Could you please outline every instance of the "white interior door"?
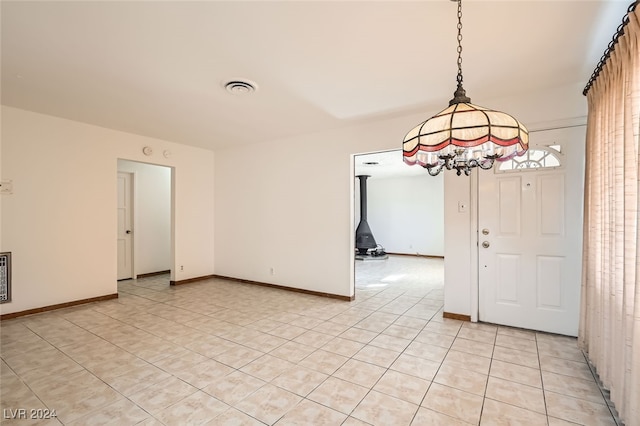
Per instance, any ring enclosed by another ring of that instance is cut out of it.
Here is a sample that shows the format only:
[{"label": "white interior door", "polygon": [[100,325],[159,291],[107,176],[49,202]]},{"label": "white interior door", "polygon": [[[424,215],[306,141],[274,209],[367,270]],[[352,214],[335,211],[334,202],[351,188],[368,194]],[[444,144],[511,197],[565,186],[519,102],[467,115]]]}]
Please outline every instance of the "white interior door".
[{"label": "white interior door", "polygon": [[132,179],[130,173],[118,172],[117,185],[117,215],[118,219],[117,232],[117,279],[120,280],[133,278],[132,225]]},{"label": "white interior door", "polygon": [[[584,154],[585,130],[581,127],[532,133],[529,157],[516,158],[515,162],[504,164],[515,169],[507,171],[494,170],[478,173],[478,240],[479,320],[487,322],[575,336],[578,331],[581,275]],[[560,152],[553,150],[550,146],[559,146]]]}]

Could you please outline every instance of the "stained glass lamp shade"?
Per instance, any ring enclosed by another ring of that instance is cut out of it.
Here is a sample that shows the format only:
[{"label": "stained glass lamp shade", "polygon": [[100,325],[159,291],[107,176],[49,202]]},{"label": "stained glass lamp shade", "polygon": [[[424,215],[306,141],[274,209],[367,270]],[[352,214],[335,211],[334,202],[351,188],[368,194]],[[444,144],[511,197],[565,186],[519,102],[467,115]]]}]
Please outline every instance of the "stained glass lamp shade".
[{"label": "stained glass lamp shade", "polygon": [[457,0],[458,8],[458,61],[457,88],[452,99],[449,103],[449,107],[413,128],[405,137],[403,143],[403,161],[410,165],[418,164],[427,169],[430,175],[438,175],[443,169],[456,170],[457,174],[469,175],[472,168],[490,169],[495,160],[504,161],[523,154],[527,151],[529,136],[527,129],[511,115],[472,104],[463,87],[462,64],[462,33],[462,17],[461,0]]}]

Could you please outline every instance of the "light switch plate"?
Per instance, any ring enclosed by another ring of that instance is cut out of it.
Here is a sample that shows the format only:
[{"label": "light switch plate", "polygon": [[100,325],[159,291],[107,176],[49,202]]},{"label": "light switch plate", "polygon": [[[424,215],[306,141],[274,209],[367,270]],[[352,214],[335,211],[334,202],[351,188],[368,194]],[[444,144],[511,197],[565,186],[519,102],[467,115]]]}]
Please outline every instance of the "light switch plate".
[{"label": "light switch plate", "polygon": [[6,180],[4,181],[0,181],[0,194],[12,194],[13,192],[13,188],[12,181],[10,180]]}]

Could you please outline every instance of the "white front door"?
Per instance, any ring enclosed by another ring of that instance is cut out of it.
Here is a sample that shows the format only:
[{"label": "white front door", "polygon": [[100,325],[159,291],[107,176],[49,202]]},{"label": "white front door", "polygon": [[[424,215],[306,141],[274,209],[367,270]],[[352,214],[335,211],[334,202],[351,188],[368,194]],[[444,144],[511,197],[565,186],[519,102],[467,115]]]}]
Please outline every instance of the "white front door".
[{"label": "white front door", "polygon": [[[499,162],[491,170],[478,172],[478,239],[479,321],[575,336],[578,331],[581,277],[584,154],[585,134],[584,126],[571,128],[532,133],[528,157],[520,157],[504,166],[513,166],[514,170],[501,171]],[[559,147],[560,153],[549,146]]]},{"label": "white front door", "polygon": [[118,172],[117,183],[117,216],[118,220],[117,229],[117,279],[120,280],[133,278],[133,263],[132,240],[132,179],[130,173]]}]

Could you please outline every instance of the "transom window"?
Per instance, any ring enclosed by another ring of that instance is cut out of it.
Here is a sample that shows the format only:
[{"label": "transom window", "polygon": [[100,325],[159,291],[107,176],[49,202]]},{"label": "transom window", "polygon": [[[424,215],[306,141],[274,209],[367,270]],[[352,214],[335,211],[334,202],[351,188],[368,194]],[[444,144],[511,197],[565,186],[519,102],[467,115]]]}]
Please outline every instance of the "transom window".
[{"label": "transom window", "polygon": [[528,169],[553,168],[561,167],[561,163],[559,157],[555,153],[560,154],[561,148],[559,145],[552,145],[547,149],[541,148],[529,149],[523,156],[515,157],[509,160],[499,163],[500,165],[498,169],[500,171],[512,171],[516,170],[520,171]]}]

